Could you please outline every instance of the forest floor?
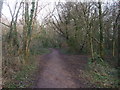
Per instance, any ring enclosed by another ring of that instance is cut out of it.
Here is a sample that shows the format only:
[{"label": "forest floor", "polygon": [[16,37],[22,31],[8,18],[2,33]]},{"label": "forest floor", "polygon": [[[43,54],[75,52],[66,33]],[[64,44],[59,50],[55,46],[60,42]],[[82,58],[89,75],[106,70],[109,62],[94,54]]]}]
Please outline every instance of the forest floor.
[{"label": "forest floor", "polygon": [[[53,88],[97,88],[95,87],[100,88],[110,87],[114,88],[115,87],[119,87],[118,82],[119,82],[118,75],[118,70],[115,68],[110,66],[108,63],[99,61],[98,57],[95,63],[90,63],[90,56],[86,55],[77,54],[71,54],[64,52],[60,49],[42,49],[40,50],[39,49],[35,55],[31,56],[30,61],[31,61],[29,65],[23,67],[20,71],[13,75],[12,80],[11,78],[9,83],[9,80],[5,85],[5,87],[12,88]],[[41,52],[40,54],[38,51],[42,51]],[[108,60],[110,60],[109,58]]]},{"label": "forest floor", "polygon": [[87,80],[83,77],[83,75],[84,77],[83,72],[85,68],[85,66],[87,63],[88,56],[80,55],[67,55],[61,54],[59,50],[55,49],[51,49],[51,53],[44,55],[41,56],[41,55],[36,58],[39,60],[39,70],[37,71],[36,78],[37,76],[36,82],[36,86],[35,84],[34,88],[77,88],[81,87],[83,88],[92,86],[86,81]]}]

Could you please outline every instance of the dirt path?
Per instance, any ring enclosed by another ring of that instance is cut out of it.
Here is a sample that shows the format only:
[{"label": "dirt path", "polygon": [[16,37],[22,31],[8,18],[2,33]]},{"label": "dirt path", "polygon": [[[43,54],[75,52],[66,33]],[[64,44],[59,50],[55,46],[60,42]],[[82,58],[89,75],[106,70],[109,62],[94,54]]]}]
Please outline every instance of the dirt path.
[{"label": "dirt path", "polygon": [[45,59],[47,63],[45,65],[42,71],[39,76],[36,87],[39,88],[76,88],[80,86],[78,85],[77,84],[71,77],[72,77],[71,75],[67,70],[65,66],[65,64],[61,57],[60,53],[56,50],[54,49],[52,49],[52,53],[48,54],[49,55],[44,56],[44,61]]}]

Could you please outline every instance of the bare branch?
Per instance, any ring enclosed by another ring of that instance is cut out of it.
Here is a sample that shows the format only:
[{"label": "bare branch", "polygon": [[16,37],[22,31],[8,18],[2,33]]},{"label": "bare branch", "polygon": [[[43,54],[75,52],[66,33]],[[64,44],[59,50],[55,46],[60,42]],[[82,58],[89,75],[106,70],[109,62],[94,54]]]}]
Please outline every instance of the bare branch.
[{"label": "bare branch", "polygon": [[2,24],[10,28],[10,26],[2,22],[0,22]]}]

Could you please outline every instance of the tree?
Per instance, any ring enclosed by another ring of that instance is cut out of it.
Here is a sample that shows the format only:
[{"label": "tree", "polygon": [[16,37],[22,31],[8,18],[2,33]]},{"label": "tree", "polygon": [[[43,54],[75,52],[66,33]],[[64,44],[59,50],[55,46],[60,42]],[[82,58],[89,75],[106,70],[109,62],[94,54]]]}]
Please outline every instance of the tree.
[{"label": "tree", "polygon": [[[23,40],[23,50],[25,59],[27,60],[29,55],[29,48],[31,39],[32,31],[33,28],[32,27],[34,15],[35,13],[34,14],[35,10],[35,2],[36,1],[32,0],[31,5],[32,5],[31,9],[29,7],[29,6],[28,2],[26,2],[24,3],[25,7],[24,10],[25,8],[25,13],[24,18],[25,22],[24,26],[23,30],[24,28],[23,35],[24,35]],[[30,12],[29,14],[29,12],[29,8],[31,11]]]},{"label": "tree", "polygon": [[98,4],[99,14],[99,24],[100,36],[100,43],[99,47],[100,51],[99,53],[101,58],[103,58],[103,27],[102,23],[103,25],[102,18],[102,14],[101,1],[99,0]]},{"label": "tree", "polygon": [[[0,28],[0,90],[2,86],[2,70],[1,72],[2,68],[2,30]],[[1,21],[1,15],[3,3],[3,0],[0,0],[0,23]],[[1,28],[1,23],[0,26]]]},{"label": "tree", "polygon": [[116,20],[118,25],[117,30],[118,28],[118,66],[120,66],[120,0],[118,3],[118,10],[119,8],[118,13]]}]

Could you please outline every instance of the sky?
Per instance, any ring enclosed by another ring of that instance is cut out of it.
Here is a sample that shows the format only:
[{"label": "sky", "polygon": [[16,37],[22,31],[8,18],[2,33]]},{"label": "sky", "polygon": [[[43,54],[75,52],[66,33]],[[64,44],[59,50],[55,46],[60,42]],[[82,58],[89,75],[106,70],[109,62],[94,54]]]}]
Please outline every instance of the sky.
[{"label": "sky", "polygon": [[[65,0],[39,0],[39,5],[42,6],[46,5],[48,3],[50,4],[48,5],[43,9],[40,11],[39,16],[38,16],[40,20],[46,16],[50,9],[51,10],[52,10],[54,6],[54,2],[60,2],[58,1],[62,2],[66,2],[65,1]],[[16,1],[19,2],[22,0],[4,0],[3,9],[2,8],[3,17],[8,19],[9,21],[11,18],[11,17],[9,9],[7,5],[8,3],[13,12],[15,4]],[[86,2],[91,1],[99,1],[97,0],[78,0],[76,1],[82,1]],[[100,1],[107,2],[118,1],[116,0],[102,0]],[[75,2],[76,0],[67,0],[66,1],[70,1]],[[30,1],[32,0],[28,0],[26,1]]]},{"label": "sky", "polygon": [[[48,11],[53,9],[54,6],[54,2],[58,2],[59,0],[49,0],[50,1],[46,0],[39,0],[39,6],[41,7],[45,6],[43,5],[46,5],[46,6],[45,8],[40,11],[39,15],[41,18],[41,19],[45,17],[43,16],[46,16]],[[13,13],[14,10],[16,1],[19,2],[22,0],[4,0],[3,8],[2,11],[3,17],[8,19],[9,21],[11,18],[11,17],[9,9],[7,5],[8,3],[9,5],[12,10]],[[59,1],[64,2],[65,2],[65,0],[61,0]],[[46,4],[50,4],[48,5],[47,6]],[[18,4],[18,6],[19,6],[19,5]]]}]

